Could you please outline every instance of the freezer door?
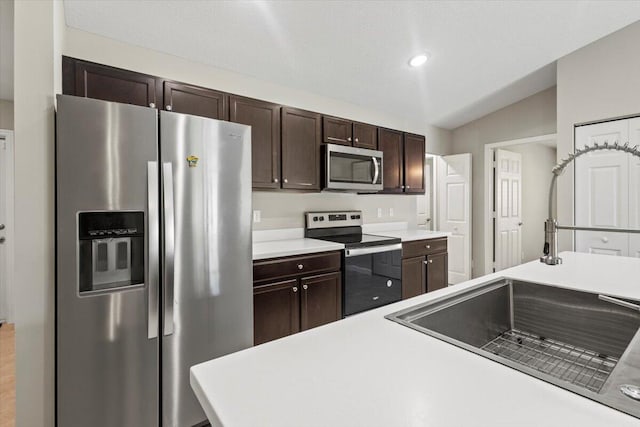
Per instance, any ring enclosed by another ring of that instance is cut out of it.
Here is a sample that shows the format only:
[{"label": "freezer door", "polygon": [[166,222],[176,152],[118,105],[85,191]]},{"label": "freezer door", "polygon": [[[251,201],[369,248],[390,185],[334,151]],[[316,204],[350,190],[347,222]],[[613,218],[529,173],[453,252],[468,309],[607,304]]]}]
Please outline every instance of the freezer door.
[{"label": "freezer door", "polygon": [[[57,426],[127,426],[157,427],[159,422],[159,344],[157,318],[157,292],[158,268],[153,269],[159,249],[158,241],[157,208],[159,193],[157,189],[158,125],[157,111],[148,108],[68,96],[57,96],[56,173],[56,360]],[[89,280],[80,279],[93,270],[94,276]],[[93,252],[94,259],[81,256]],[[130,262],[139,266],[140,275]],[[104,230],[115,230],[113,235]]]},{"label": "freezer door", "polygon": [[163,425],[167,427],[191,426],[205,420],[205,415],[190,387],[189,370],[191,366],[251,346],[253,341],[252,270],[251,241],[251,160],[250,127],[232,123],[162,111],[160,115],[163,198],[163,276],[162,401]]}]

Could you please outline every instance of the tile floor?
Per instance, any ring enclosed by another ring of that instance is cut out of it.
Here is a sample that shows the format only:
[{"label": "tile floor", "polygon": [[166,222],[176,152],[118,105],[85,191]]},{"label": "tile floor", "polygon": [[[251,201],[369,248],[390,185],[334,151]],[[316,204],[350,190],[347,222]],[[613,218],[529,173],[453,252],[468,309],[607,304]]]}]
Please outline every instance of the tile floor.
[{"label": "tile floor", "polygon": [[14,324],[3,324],[0,328],[0,427],[15,427],[15,333]]}]

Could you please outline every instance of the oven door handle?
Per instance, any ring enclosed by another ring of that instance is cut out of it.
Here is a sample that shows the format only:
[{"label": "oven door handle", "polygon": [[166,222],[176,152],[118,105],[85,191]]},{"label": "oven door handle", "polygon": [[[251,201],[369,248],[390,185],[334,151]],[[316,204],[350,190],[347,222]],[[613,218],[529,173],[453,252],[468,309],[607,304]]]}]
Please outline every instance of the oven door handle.
[{"label": "oven door handle", "polygon": [[357,256],[379,253],[387,252],[391,251],[400,250],[402,249],[402,243],[397,244],[380,246],[364,247],[365,248],[347,249],[345,251],[345,257],[347,258]]}]

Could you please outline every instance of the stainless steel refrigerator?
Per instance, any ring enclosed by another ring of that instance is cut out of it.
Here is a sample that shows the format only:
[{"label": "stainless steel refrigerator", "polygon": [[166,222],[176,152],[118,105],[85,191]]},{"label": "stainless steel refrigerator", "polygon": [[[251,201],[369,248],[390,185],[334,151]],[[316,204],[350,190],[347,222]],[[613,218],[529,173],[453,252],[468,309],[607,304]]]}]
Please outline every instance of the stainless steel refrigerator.
[{"label": "stainless steel refrigerator", "polygon": [[129,105],[62,95],[57,96],[56,177],[56,424],[61,427],[182,427],[196,425],[207,420],[189,385],[189,368],[195,364],[251,346],[253,341],[251,234],[251,162],[250,127],[243,125]]}]

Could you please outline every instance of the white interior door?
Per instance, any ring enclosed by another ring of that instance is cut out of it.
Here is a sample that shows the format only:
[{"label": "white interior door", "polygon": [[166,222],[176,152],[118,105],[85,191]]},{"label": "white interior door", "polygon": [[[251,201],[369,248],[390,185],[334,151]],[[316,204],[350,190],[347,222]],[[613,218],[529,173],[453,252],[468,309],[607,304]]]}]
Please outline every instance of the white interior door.
[{"label": "white interior door", "polygon": [[433,168],[433,158],[427,158],[424,167],[424,182],[425,194],[417,196],[417,223],[420,228],[424,228],[427,230],[432,230],[433,224]]},{"label": "white interior door", "polygon": [[[629,224],[629,155],[623,152],[606,150],[590,153],[576,159],[575,174],[575,223],[580,226],[611,228],[627,228]],[[580,127],[576,129],[576,147],[591,146],[597,143],[602,144],[606,141],[610,144],[617,142],[622,144],[629,140],[628,120],[621,120]],[[576,231],[576,251],[581,252],[607,253],[628,256],[628,236],[615,233],[597,233],[582,231]],[[606,250],[600,246],[606,246]]]},{"label": "white interior door", "polygon": [[[629,228],[634,229],[640,229],[640,158],[634,156],[628,155],[629,159],[629,175],[630,179],[629,192]],[[640,118],[629,119],[629,142],[631,146],[640,145]],[[640,257],[640,234],[630,234],[629,239],[629,256]]]},{"label": "white interior door", "polygon": [[13,294],[12,290],[13,254],[12,250],[13,200],[13,145],[12,132],[0,130],[0,322],[6,322],[13,323]]},{"label": "white interior door", "polygon": [[448,275],[450,284],[455,284],[471,279],[471,234],[472,230],[471,223],[471,213],[472,157],[470,153],[461,154],[441,157],[441,163],[438,167],[438,208],[439,230],[453,233],[448,239]]},{"label": "white interior door", "polygon": [[522,196],[521,192],[522,186],[522,157],[520,153],[516,153],[505,150],[497,149],[495,153],[495,177],[494,181],[495,215],[494,241],[495,257],[495,272],[521,264],[522,260]]}]

